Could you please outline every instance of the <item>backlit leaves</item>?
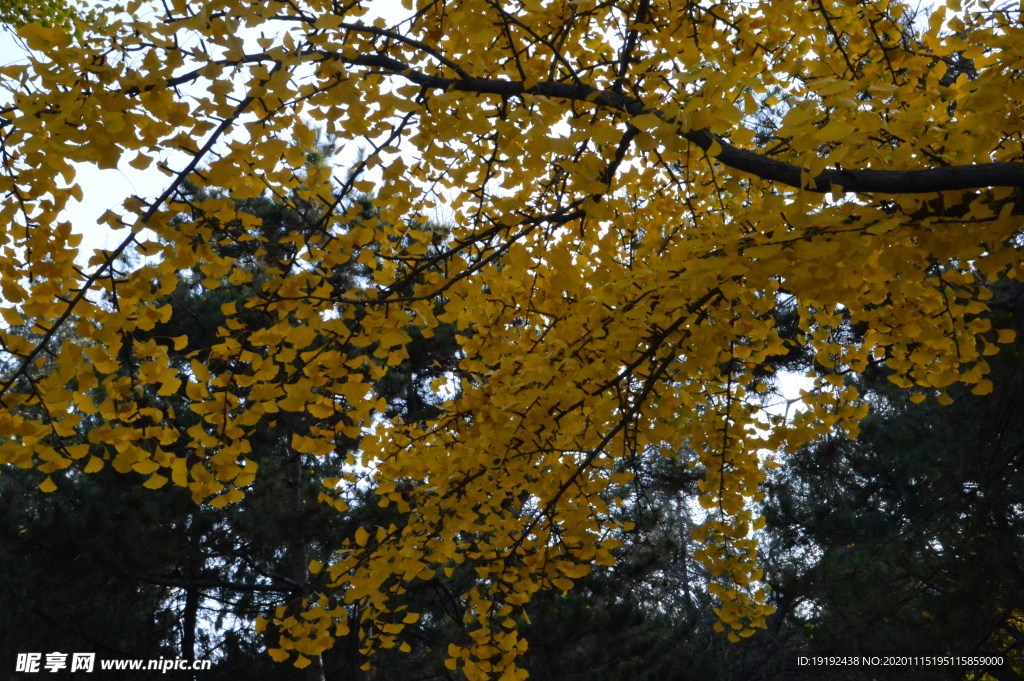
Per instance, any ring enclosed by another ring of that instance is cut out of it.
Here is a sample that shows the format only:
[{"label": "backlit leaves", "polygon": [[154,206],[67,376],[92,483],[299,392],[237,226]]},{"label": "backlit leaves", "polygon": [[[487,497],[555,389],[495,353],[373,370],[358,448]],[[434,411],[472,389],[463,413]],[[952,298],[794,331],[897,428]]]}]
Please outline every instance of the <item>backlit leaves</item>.
[{"label": "backlit leaves", "polygon": [[[272,618],[283,638],[270,655],[302,666],[357,626],[368,650],[406,646],[399,596],[414,582],[457,570],[473,578],[463,599],[466,639],[451,646],[448,666],[472,679],[521,677],[515,616],[539,589],[569,589],[593,564],[610,565],[621,534],[610,492],[628,458],[649,450],[697,454],[706,522],[695,532],[721,604],[719,626],[733,640],[751,635],[772,613],[755,558],[763,451],[785,452],[838,429],[853,437],[869,408],[843,376],[884,361],[897,385],[941,391],[958,380],[989,391],[986,357],[1013,338],[989,322],[987,283],[1019,276],[1020,191],[1011,181],[1020,160],[1022,29],[1018,13],[980,7],[952,18],[940,9],[914,29],[900,3],[835,2],[718,4],[421,2],[402,22],[375,18],[364,3],[178,1],[108,6],[101,21],[76,24],[76,35],[30,22],[18,29],[33,54],[0,72],[10,104],[1,111],[0,352],[0,462],[39,469],[50,492],[60,471],[134,470],[150,487],[187,486],[196,502],[223,508],[260,480],[251,452],[255,432],[278,420],[307,414],[311,424],[290,441],[296,453],[327,457],[360,440],[347,477],[325,483],[322,501],[344,510],[346,491],[368,482],[395,519],[358,529],[327,565],[333,589]],[[115,168],[123,160],[139,170],[153,164],[167,176],[166,192],[114,205],[99,221],[122,241],[112,251],[83,256],[67,219],[77,168]],[[404,423],[374,385],[408,360],[415,340],[456,332],[460,366],[435,382],[437,415]],[[213,342],[183,362],[170,361],[190,338],[135,338],[167,322],[171,306],[156,304],[186,279],[214,293],[229,285],[248,288],[243,300],[225,301]],[[772,362],[805,348],[816,370],[795,416],[766,415],[761,399]],[[254,219],[238,202],[268,194],[299,215],[279,247],[253,243]],[[317,129],[364,150],[351,174],[332,173],[306,156]],[[888,194],[858,190],[878,177],[847,172],[942,169],[939,175],[886,175]],[[382,181],[374,212],[347,197],[372,188]],[[439,233],[425,219],[447,210],[455,227]],[[132,250],[148,259],[132,270],[117,257]],[[949,176],[962,188],[937,192],[929,182]],[[791,328],[777,328],[778,307],[793,309]]]}]

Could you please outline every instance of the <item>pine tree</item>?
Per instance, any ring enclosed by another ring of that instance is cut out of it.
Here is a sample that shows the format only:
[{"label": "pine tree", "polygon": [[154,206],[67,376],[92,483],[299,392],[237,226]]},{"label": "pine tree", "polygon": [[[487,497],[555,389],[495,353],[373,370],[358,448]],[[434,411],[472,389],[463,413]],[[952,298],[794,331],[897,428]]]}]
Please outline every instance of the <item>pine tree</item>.
[{"label": "pine tree", "polygon": [[[993,392],[981,398],[965,388],[948,388],[948,398],[937,390],[915,394],[897,387],[888,379],[893,373],[881,364],[852,382],[874,409],[855,440],[838,431],[799,451],[771,485],[767,506],[769,573],[787,629],[786,655],[842,654],[867,655],[1011,655],[1024,639],[1016,623],[1024,609],[1024,505],[1024,485],[1017,473],[1024,464],[1024,424],[1018,416],[1024,408],[1024,368],[1018,343],[991,357]],[[994,669],[928,668],[867,668],[849,678],[970,678],[964,674],[985,672],[1001,681],[1020,678],[1021,666]],[[1024,331],[1021,286],[998,286],[991,304],[996,326]]]}]

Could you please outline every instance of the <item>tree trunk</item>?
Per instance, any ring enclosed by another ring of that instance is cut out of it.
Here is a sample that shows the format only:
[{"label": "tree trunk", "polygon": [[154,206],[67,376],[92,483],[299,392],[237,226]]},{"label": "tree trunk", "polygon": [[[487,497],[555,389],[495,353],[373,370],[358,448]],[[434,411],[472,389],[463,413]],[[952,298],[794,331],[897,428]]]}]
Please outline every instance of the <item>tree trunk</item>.
[{"label": "tree trunk", "polygon": [[[292,563],[293,578],[298,587],[299,593],[296,604],[296,609],[303,607],[301,603],[311,596],[308,567],[309,563],[309,542],[304,532],[295,532],[289,550]],[[306,502],[303,481],[303,457],[295,452],[290,468],[289,482],[293,486],[292,509],[294,519],[301,521]],[[307,681],[325,681],[322,656],[318,655],[312,658],[312,663],[305,669]]]}]

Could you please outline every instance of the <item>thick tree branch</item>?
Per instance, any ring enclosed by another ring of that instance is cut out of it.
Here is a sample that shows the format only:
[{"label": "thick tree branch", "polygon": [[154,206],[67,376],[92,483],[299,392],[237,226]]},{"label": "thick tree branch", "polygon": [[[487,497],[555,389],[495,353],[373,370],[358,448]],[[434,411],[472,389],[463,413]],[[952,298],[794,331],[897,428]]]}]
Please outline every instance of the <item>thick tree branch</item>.
[{"label": "thick tree branch", "polygon": [[[1024,163],[994,163],[939,167],[919,170],[875,170],[829,169],[813,177],[800,166],[770,158],[756,152],[737,148],[705,129],[685,131],[680,128],[678,134],[708,152],[716,140],[722,149],[716,160],[727,167],[771,181],[819,193],[831,192],[836,187],[846,192],[902,194],[1001,187],[1024,187]],[[651,112],[669,123],[674,123],[659,110],[647,110],[639,100],[620,93],[598,89],[587,85],[552,82],[541,82],[527,90],[523,82],[480,78],[457,79],[428,75],[411,69],[400,61],[381,55],[365,55],[355,58],[336,57],[349,64],[376,67],[392,72],[426,88],[499,95],[505,97],[533,95],[591,103],[635,116]]]}]

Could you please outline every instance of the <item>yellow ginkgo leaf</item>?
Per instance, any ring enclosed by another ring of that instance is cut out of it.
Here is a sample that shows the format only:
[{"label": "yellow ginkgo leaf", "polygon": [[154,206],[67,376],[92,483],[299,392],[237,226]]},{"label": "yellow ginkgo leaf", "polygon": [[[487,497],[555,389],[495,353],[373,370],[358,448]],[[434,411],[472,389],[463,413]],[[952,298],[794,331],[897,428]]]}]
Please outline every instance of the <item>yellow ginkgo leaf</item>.
[{"label": "yellow ginkgo leaf", "polygon": [[158,489],[163,486],[168,482],[168,478],[160,474],[154,473],[143,483],[143,486],[149,489]]}]

